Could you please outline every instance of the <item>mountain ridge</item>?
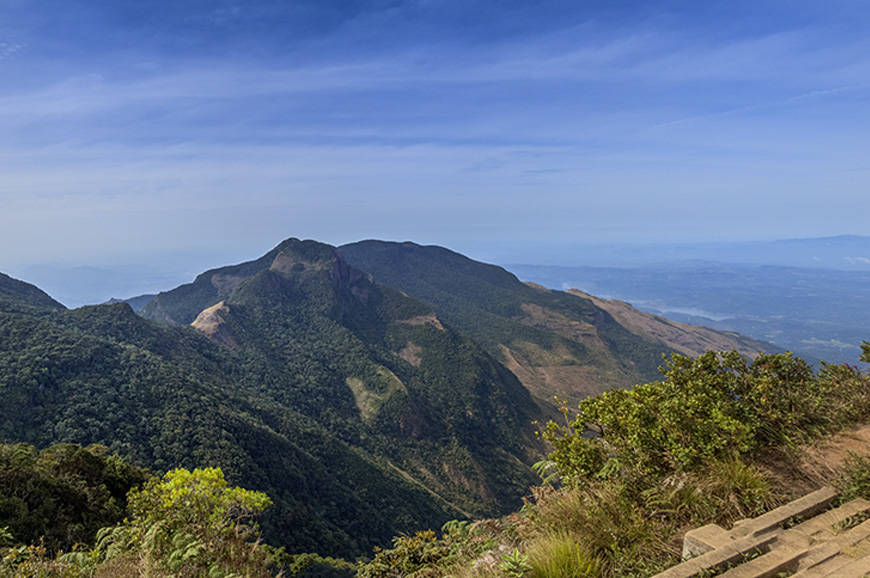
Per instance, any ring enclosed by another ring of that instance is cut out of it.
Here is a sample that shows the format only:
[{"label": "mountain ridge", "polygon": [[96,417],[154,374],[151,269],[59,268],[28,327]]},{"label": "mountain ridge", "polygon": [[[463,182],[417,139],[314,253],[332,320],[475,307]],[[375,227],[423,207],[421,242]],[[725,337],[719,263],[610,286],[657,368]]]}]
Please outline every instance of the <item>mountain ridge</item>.
[{"label": "mountain ridge", "polygon": [[[175,467],[221,466],[232,483],[269,493],[276,505],[263,521],[267,539],[292,551],[356,557],[402,533],[435,526],[455,517],[488,516],[514,511],[534,478],[528,466],[542,456],[531,422],[555,410],[541,405],[545,391],[528,387],[527,381],[539,380],[543,387],[575,387],[569,395],[580,398],[590,393],[571,384],[586,371],[591,382],[618,370],[623,381],[642,374],[636,366],[657,362],[668,347],[638,338],[589,298],[530,287],[500,267],[480,263],[446,249],[403,244],[409,258],[398,263],[396,278],[417,279],[411,291],[383,282],[383,270],[356,266],[361,254],[309,240],[287,239],[258,259],[205,271],[192,282],[160,294],[136,314],[126,302],[67,310],[37,289],[10,283],[9,298],[0,305],[0,442],[103,444],[143,465],[159,470]],[[392,244],[375,244],[388,258],[397,248]],[[603,359],[608,365],[601,370],[582,364]],[[627,357],[634,351],[646,356],[640,361]],[[418,296],[436,296],[434,305]],[[624,357],[606,358],[613,350]]]},{"label": "mountain ridge", "polygon": [[[510,369],[534,395],[538,403],[553,409],[554,396],[572,403],[614,387],[623,388],[658,379],[662,356],[681,349],[647,334],[636,334],[621,324],[591,296],[530,286],[503,268],[478,262],[442,247],[424,246],[409,242],[402,243],[368,240],[343,246],[338,249],[351,264],[371,273],[376,281],[393,287],[427,303],[445,320],[468,334]],[[749,355],[757,354],[762,342],[742,340],[721,332],[719,343]],[[684,342],[693,340],[688,327],[671,325],[672,330],[682,332]]]}]

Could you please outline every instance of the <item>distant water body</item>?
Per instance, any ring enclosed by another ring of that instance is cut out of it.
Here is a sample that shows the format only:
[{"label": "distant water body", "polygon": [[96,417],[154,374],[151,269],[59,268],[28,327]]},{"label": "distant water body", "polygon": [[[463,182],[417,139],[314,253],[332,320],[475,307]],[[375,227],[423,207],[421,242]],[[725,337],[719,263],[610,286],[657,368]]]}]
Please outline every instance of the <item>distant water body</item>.
[{"label": "distant water body", "polygon": [[698,308],[686,307],[680,307],[664,306],[656,304],[651,304],[644,301],[627,301],[637,308],[650,312],[658,313],[666,316],[670,313],[674,313],[696,317],[700,317],[716,321],[722,321],[734,317],[733,315],[729,315],[717,313],[712,313]]}]

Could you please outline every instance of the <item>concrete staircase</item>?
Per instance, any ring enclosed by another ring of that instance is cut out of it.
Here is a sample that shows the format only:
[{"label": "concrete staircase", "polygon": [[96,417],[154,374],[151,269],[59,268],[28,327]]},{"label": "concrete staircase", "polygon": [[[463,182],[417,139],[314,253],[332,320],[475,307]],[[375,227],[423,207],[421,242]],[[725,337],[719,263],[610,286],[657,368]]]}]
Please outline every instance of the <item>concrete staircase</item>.
[{"label": "concrete staircase", "polygon": [[856,499],[836,508],[830,509],[838,494],[832,487],[826,487],[756,518],[739,522],[730,531],[712,524],[688,532],[684,539],[683,557],[684,562],[659,574],[654,578],[692,578],[698,576],[716,576],[720,578],[778,578],[784,576],[792,578],[850,578],[870,575],[870,500]]}]

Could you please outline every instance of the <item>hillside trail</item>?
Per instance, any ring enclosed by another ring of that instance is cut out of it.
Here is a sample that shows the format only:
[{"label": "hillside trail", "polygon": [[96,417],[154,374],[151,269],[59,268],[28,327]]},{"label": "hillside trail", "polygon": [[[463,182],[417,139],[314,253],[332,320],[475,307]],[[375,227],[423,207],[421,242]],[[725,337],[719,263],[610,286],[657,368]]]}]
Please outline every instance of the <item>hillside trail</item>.
[{"label": "hillside trail", "polygon": [[795,497],[807,494],[824,485],[832,483],[839,475],[844,465],[845,459],[852,453],[862,456],[870,456],[870,423],[862,423],[821,439],[813,443],[762,456],[756,464],[769,474],[774,484]]}]

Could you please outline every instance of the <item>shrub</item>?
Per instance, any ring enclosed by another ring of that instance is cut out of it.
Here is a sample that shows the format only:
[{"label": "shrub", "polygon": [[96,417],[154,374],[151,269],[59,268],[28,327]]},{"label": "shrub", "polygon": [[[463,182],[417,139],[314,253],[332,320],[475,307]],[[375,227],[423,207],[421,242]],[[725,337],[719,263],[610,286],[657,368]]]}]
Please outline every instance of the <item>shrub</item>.
[{"label": "shrub", "polygon": [[133,490],[127,499],[132,518],[121,525],[100,530],[98,550],[107,559],[141,559],[146,575],[159,576],[163,575],[220,578],[234,574],[252,577],[269,575],[266,569],[266,554],[256,541],[257,528],[249,521],[272,503],[265,494],[228,486],[220,469],[208,468],[191,471],[179,469],[168,472],[162,479],[154,478],[148,481],[141,490]]},{"label": "shrub", "polygon": [[0,562],[0,577],[19,578],[93,578],[96,566],[96,561],[93,552],[80,551],[77,549],[65,554],[61,551],[52,557],[44,545],[35,545],[23,546],[8,549]]},{"label": "shrub", "polygon": [[394,538],[392,549],[382,550],[376,548],[374,560],[358,567],[357,578],[401,578],[407,576],[441,576],[461,565],[470,565],[475,558],[498,545],[494,535],[502,530],[496,521],[485,521],[472,524],[466,521],[458,521],[454,520],[446,523],[442,528],[442,536],[440,540],[432,530],[418,532],[412,536],[402,536]]},{"label": "shrub", "polygon": [[734,351],[721,353],[708,352],[695,359],[674,354],[663,371],[665,380],[637,386],[630,390],[615,390],[581,401],[577,417],[562,427],[550,421],[542,437],[554,447],[551,457],[569,484],[582,484],[593,478],[618,474],[628,482],[648,487],[650,482],[675,471],[695,471],[712,460],[725,460],[749,454],[762,447],[785,443],[790,444],[868,414],[867,380],[853,367],[824,365],[818,378],[804,361],[789,354],[763,355],[750,362]]},{"label": "shrub", "polygon": [[840,499],[845,502],[857,498],[870,499],[870,457],[860,456],[851,451],[844,463],[843,473],[835,485],[840,495]]}]

